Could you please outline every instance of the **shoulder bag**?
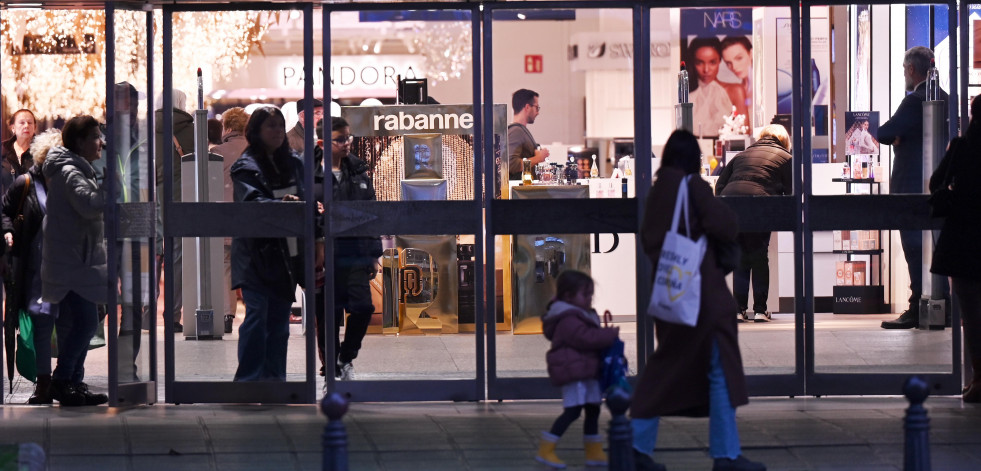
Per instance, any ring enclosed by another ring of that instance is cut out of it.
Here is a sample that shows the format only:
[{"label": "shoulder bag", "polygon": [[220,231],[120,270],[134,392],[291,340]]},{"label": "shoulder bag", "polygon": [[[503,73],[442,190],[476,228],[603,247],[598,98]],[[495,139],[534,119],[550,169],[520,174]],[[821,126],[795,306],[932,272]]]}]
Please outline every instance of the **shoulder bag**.
[{"label": "shoulder bag", "polygon": [[[700,266],[706,250],[707,240],[704,234],[696,240],[691,239],[688,192],[689,175],[682,180],[677,195],[671,227],[666,233],[656,269],[651,298],[647,314],[663,321],[690,326],[694,326],[697,322],[700,306],[701,277]],[[684,213],[686,234],[679,233],[679,219]]]}]

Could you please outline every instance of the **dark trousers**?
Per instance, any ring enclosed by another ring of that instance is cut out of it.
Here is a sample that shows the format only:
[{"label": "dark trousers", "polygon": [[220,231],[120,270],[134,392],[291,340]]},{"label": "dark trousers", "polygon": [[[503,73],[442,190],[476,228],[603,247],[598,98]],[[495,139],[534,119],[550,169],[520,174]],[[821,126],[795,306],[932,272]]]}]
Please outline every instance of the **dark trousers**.
[{"label": "dark trousers", "polygon": [[[923,293],[923,278],[922,274],[923,260],[922,261],[923,253],[922,251],[923,243],[922,231],[916,230],[899,230],[901,245],[903,250],[909,273],[911,294],[909,298],[909,310],[915,313],[919,313],[919,301]],[[941,282],[941,291],[944,297],[947,301],[947,313],[950,314],[950,289],[949,282],[947,277],[934,277],[934,282]]]},{"label": "dark trousers", "polygon": [[[339,258],[335,264],[334,294],[335,302],[334,316],[335,320],[333,336],[337,361],[344,363],[351,362],[357,357],[373,313],[375,309],[371,299],[370,282],[374,269],[369,263],[347,263]],[[317,323],[317,333],[318,349],[322,365],[330,365],[333,363],[325,361],[325,349],[326,325],[325,321],[326,307],[322,293],[317,293],[315,301],[315,312]],[[342,324],[346,325],[343,344],[340,340],[340,328]],[[345,324],[344,319],[345,310],[349,315]],[[326,367],[326,374],[331,370]]]},{"label": "dark trousers", "polygon": [[740,234],[739,238],[741,249],[741,257],[740,266],[733,271],[733,294],[737,301],[740,311],[748,310],[749,289],[751,283],[753,290],[753,312],[765,313],[767,308],[769,281],[769,270],[768,249],[771,233],[752,233]]},{"label": "dark trousers", "polygon": [[56,322],[58,341],[58,353],[57,364],[52,374],[53,379],[61,381],[68,381],[74,384],[82,382],[84,378],[84,366],[90,341],[94,337],[98,324],[98,312],[96,304],[85,299],[71,290],[59,303],[59,316]]}]

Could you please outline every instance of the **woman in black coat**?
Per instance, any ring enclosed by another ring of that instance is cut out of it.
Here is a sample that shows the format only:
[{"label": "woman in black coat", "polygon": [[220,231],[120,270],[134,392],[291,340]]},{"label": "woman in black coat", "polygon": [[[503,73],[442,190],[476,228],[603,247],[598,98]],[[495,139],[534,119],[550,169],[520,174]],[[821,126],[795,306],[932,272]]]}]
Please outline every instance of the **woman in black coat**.
[{"label": "woman in black coat", "polygon": [[18,177],[3,195],[2,205],[4,219],[12,221],[22,218],[15,231],[14,225],[4,227],[4,236],[13,242],[10,255],[12,268],[6,295],[7,310],[11,312],[25,311],[30,314],[34,329],[34,347],[36,355],[37,379],[34,392],[28,400],[28,404],[52,404],[52,399],[49,393],[51,379],[51,340],[57,314],[57,304],[40,302],[41,286],[40,278],[42,237],[42,222],[46,212],[47,194],[47,184],[41,168],[49,150],[62,144],[61,130],[53,129],[36,137],[30,148],[35,163],[25,174]]},{"label": "woman in black coat", "polygon": [[970,355],[973,377],[963,393],[963,401],[974,403],[981,402],[981,246],[977,245],[981,237],[981,227],[978,223],[978,216],[981,212],[981,156],[978,151],[981,140],[981,101],[977,97],[972,101],[971,110],[972,118],[964,136],[952,140],[942,161],[930,179],[930,189],[932,194],[947,185],[952,190],[954,204],[941,229],[933,257],[931,272],[950,277],[953,294],[959,302],[963,323],[965,346]]},{"label": "woman in black coat", "polygon": [[[234,377],[234,381],[284,381],[286,376],[287,346],[289,335],[289,316],[299,278],[302,274],[299,262],[299,240],[283,238],[247,238],[237,237],[232,239],[232,289],[241,288],[246,310],[245,318],[239,329],[238,359],[239,365]],[[250,117],[245,130],[248,147],[230,169],[235,202],[261,202],[298,201],[302,198],[303,162],[291,151],[286,138],[285,120],[280,110],[271,106],[257,109]]]}]

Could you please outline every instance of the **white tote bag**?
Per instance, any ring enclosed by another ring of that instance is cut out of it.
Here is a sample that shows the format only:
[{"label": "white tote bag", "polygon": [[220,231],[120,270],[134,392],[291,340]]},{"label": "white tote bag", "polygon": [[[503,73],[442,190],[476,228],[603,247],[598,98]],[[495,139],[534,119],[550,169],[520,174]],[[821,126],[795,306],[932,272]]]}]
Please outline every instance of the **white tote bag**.
[{"label": "white tote bag", "polygon": [[[679,187],[671,227],[666,234],[656,270],[651,299],[648,308],[648,314],[663,321],[692,326],[697,323],[700,304],[701,285],[700,266],[706,250],[707,240],[704,235],[693,241],[690,237],[691,233],[689,213],[688,192],[689,175],[683,179]],[[686,234],[678,233],[679,221],[683,211],[684,215]]]}]

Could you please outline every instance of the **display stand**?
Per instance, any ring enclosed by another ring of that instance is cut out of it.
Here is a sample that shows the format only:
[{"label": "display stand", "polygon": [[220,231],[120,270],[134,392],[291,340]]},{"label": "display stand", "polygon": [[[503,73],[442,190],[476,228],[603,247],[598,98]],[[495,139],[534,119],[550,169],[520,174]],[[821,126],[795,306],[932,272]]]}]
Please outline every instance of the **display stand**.
[{"label": "display stand", "polygon": [[[881,312],[884,304],[884,287],[881,283],[882,278],[881,259],[883,252],[881,245],[881,231],[840,231],[850,233],[873,232],[875,237],[854,239],[842,237],[843,240],[875,240],[875,248],[851,248],[839,248],[837,239],[832,253],[846,255],[846,263],[857,262],[856,257],[868,257],[867,273],[875,273],[875,275],[856,280],[851,271],[846,269],[844,277],[850,278],[847,283],[833,286],[833,303],[832,312],[836,314],[872,314]],[[869,192],[878,194],[880,190],[880,183],[873,178],[833,178],[832,182],[842,182],[846,184],[846,192],[851,193],[852,185],[863,184],[869,184]]]}]

